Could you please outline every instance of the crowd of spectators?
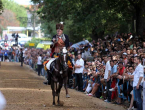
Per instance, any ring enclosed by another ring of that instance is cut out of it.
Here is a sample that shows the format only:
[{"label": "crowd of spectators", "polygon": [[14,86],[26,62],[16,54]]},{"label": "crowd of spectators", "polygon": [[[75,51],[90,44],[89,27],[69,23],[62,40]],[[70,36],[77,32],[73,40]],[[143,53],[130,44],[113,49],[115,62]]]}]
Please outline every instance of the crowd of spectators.
[{"label": "crowd of spectators", "polygon": [[18,58],[19,53],[19,48],[18,47],[14,47],[2,49],[0,46],[0,62],[12,62],[17,61],[18,63],[19,57]]},{"label": "crowd of spectators", "polygon": [[[130,102],[130,107],[129,105],[128,110],[132,110],[132,108],[139,110],[143,110],[143,100],[141,92],[142,92],[145,73],[144,74],[145,64],[145,40],[140,36],[133,36],[130,34],[121,34],[114,37],[107,36],[102,39],[94,40],[92,42],[84,44],[80,44],[78,48],[70,47],[68,53],[74,65],[74,69],[72,73],[73,83],[70,88],[72,88],[85,93],[86,95],[99,98],[103,98],[105,102],[117,104],[122,104],[126,100]],[[47,77],[47,73],[43,66],[43,62],[50,58],[50,50],[37,49],[33,48],[23,48],[24,58],[24,63],[28,65],[36,71],[37,71],[39,76],[40,75]],[[8,50],[0,50],[0,57],[4,62],[2,56],[10,61],[14,61],[19,62],[19,52],[18,48],[12,48]]]},{"label": "crowd of spectators", "polygon": [[130,34],[126,35],[124,34],[120,34],[122,35],[117,35],[117,37],[110,37],[108,36],[103,39],[98,39],[96,42],[95,40],[90,43],[92,44],[83,44],[79,45],[79,48],[70,48],[69,52],[72,54],[72,62],[73,60],[75,66],[73,74],[74,78],[74,83],[73,88],[77,89],[79,91],[85,91],[84,93],[89,96],[95,96],[93,97],[103,98],[105,102],[109,102],[116,104],[120,104],[124,103],[127,99],[130,103],[130,107],[129,105],[128,110],[132,110],[132,108],[139,110],[143,110],[143,101],[142,94],[144,78],[145,72],[144,74],[145,64],[145,40],[139,36],[134,36],[134,37]]}]

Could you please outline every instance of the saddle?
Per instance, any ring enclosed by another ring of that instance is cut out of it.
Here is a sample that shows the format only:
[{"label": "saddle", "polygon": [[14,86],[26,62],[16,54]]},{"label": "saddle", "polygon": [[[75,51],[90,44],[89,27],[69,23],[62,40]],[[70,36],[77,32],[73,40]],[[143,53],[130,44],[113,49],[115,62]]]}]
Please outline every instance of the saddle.
[{"label": "saddle", "polygon": [[58,58],[51,58],[49,59],[48,60],[48,61],[46,65],[47,70],[51,72],[51,68],[52,69],[54,65],[54,61]]}]

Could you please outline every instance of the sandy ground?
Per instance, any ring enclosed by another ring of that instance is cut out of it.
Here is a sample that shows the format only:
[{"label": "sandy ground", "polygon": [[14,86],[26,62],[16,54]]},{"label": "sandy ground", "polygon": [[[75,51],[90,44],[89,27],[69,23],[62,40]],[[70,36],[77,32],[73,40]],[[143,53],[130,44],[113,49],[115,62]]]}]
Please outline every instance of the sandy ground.
[{"label": "sandy ground", "polygon": [[0,69],[0,89],[4,95],[7,101],[7,105],[6,110],[126,110],[121,106],[115,105],[103,102],[103,101],[97,98],[91,97],[84,94],[75,90],[69,90],[69,95],[70,93],[71,98],[65,98],[65,94],[64,87],[61,92],[60,100],[64,102],[64,106],[61,107],[57,106],[52,106],[52,94],[50,86],[47,86],[43,84],[44,78],[42,77],[37,76],[37,74],[27,66],[22,67],[21,68],[19,63],[2,63],[2,67]]}]

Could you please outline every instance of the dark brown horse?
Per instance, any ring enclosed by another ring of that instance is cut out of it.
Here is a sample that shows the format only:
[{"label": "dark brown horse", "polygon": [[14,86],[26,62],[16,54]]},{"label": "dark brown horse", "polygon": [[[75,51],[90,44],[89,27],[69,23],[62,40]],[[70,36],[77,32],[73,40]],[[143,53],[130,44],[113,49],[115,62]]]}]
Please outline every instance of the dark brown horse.
[{"label": "dark brown horse", "polygon": [[52,68],[53,68],[51,79],[51,84],[53,99],[53,105],[55,105],[55,96],[58,96],[58,100],[57,101],[58,105],[62,105],[62,103],[60,103],[60,98],[59,100],[60,96],[60,92],[64,82],[64,86],[66,90],[66,94],[68,94],[67,88],[68,74],[68,69],[67,60],[68,56],[65,52],[65,55],[64,53],[60,53],[59,57],[54,61],[54,64]]}]

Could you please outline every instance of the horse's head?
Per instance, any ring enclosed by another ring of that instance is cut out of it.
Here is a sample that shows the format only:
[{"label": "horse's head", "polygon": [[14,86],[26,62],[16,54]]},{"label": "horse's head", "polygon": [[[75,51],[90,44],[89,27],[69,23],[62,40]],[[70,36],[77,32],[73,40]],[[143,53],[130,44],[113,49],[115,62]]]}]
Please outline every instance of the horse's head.
[{"label": "horse's head", "polygon": [[67,63],[68,59],[68,54],[66,48],[63,48],[62,51],[61,50],[59,57],[61,65],[62,63],[63,71],[66,71],[68,67]]}]

